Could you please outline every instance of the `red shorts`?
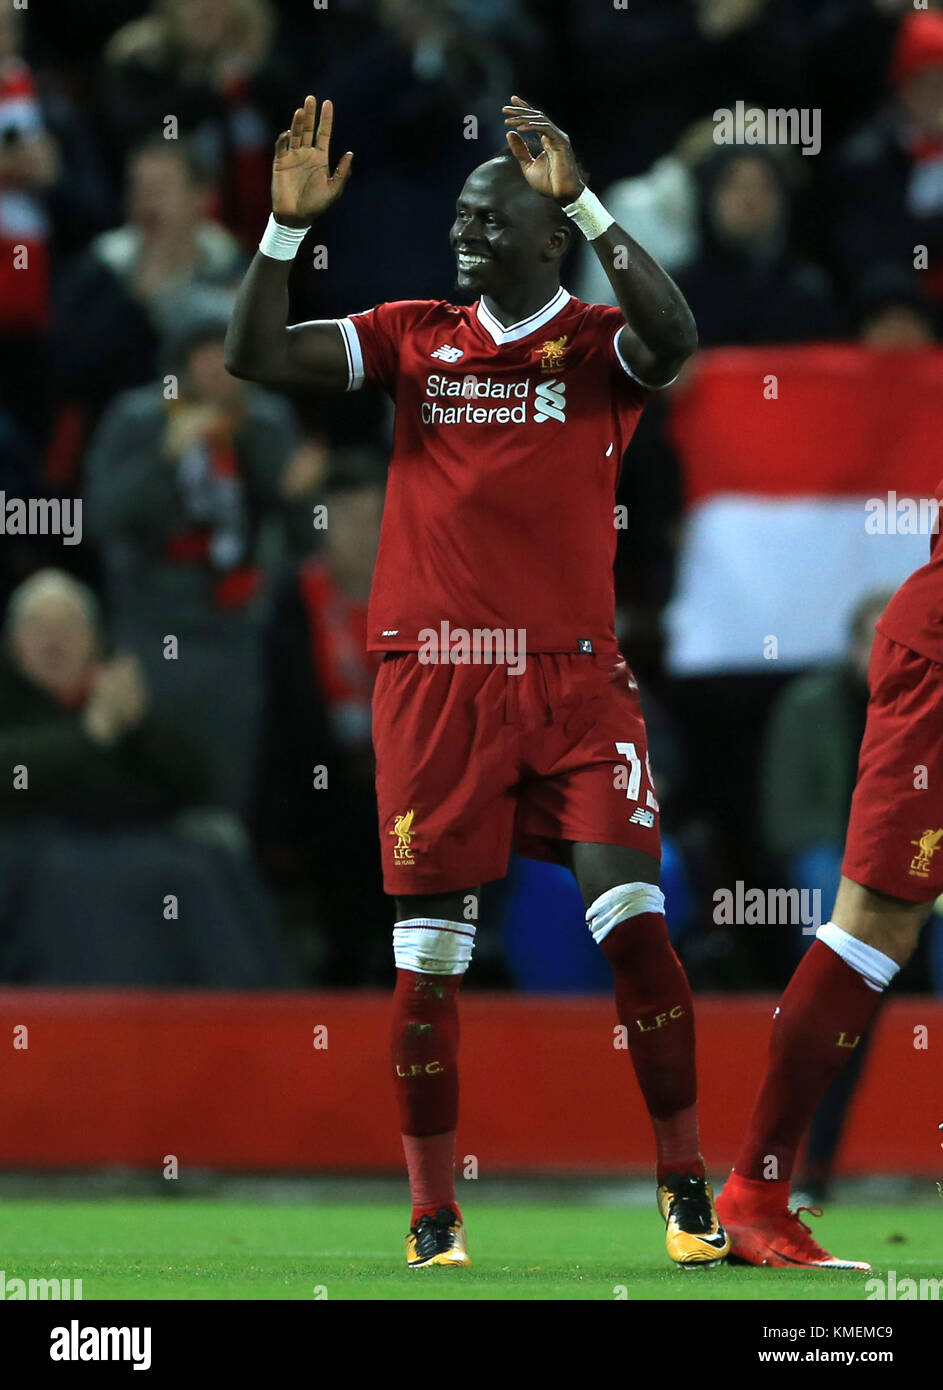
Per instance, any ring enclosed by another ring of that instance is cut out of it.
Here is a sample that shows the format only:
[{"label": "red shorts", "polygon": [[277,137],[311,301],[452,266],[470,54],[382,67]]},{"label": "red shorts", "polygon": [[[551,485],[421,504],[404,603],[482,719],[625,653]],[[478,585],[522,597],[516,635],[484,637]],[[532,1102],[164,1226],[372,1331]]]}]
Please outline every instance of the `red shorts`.
[{"label": "red shorts", "polygon": [[637,685],[620,654],[528,654],[522,674],[512,674],[506,665],[424,664],[412,653],[388,653],[378,673],[373,702],[373,736],[377,759],[377,789],[384,884],[389,894],[433,893],[474,887],[505,875],[512,846],[528,857],[559,861],[561,840],[621,845],[638,849],[660,860],[659,814],[647,758],[647,740]]},{"label": "red shorts", "polygon": [[860,753],[842,869],[843,875],[873,890],[913,902],[930,902],[943,891],[943,667],[878,633],[875,637],[868,674],[870,694],[866,727]]}]

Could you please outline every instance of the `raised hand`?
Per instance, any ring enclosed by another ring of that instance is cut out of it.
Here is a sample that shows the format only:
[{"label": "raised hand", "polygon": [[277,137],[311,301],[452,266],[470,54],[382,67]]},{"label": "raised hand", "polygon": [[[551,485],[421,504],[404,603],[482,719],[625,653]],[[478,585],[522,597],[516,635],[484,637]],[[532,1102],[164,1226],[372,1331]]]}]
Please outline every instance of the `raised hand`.
[{"label": "raised hand", "polygon": [[148,693],[141,666],[135,655],[126,653],[117,655],[100,665],[95,674],[90,695],[83,710],[82,721],[87,733],[97,744],[109,745],[142,721],[148,710]]},{"label": "raised hand", "polygon": [[[503,107],[507,125],[514,127],[507,135],[508,143],[531,187],[540,194],[554,198],[565,205],[577,199],[583,191],[584,186],[568,136],[543,113],[515,95],[510,104]],[[534,159],[519,132],[533,130],[540,134],[543,151]]]},{"label": "raised hand", "polygon": [[288,226],[307,226],[340,196],[350,175],[353,156],[349,150],[342,156],[333,175],[330,174],[329,145],[333,119],[333,106],[330,100],[323,101],[316,129],[317,102],[313,96],[307,96],[303,106],[295,111],[290,130],[283,132],[276,143],[272,182],[272,204],[276,220]]}]

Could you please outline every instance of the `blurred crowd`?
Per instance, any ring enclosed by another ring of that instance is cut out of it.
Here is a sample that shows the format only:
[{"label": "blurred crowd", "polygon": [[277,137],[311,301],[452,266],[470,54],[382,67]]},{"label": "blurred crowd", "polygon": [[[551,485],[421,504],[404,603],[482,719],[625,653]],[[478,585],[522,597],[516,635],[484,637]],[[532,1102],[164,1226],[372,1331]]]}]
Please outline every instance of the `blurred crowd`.
[{"label": "blurred crowd", "polygon": [[[0,550],[4,626],[0,702],[0,981],[241,986],[374,985],[388,981],[392,911],[381,893],[369,720],[375,659],[365,651],[366,603],[382,512],[391,410],[380,396],[281,395],[233,379],[223,369],[222,342],[233,296],[268,216],[271,145],[306,92],[335,100],[335,152],[355,150],[355,176],[292,271],[293,319],[334,317],[392,299],[454,296],[454,265],[446,233],[465,172],[504,145],[501,105],[516,90],[567,128],[596,193],[675,277],[693,305],[703,349],[844,340],[875,350],[930,351],[939,338],[943,287],[943,13],[896,0],[402,0],[96,0],[95,6],[0,3],[0,490],[4,497],[81,499],[83,543],[65,548],[55,535],[4,534]],[[624,648],[642,683],[666,827],[666,885],[673,934],[696,986],[741,988],[778,986],[804,944],[800,933],[723,928],[712,921],[712,889],[735,880],[834,889],[866,700],[866,655],[882,596],[873,593],[849,619],[847,651],[825,668],[682,681],[666,665],[663,615],[675,587],[684,480],[666,421],[670,396],[646,410],[619,485],[631,522],[620,538],[616,593]],[[486,889],[475,985],[572,989],[605,988],[572,885],[518,860],[506,881]],[[810,158],[794,145],[714,142],[713,112],[738,105],[820,111],[822,149]],[[563,281],[584,299],[612,300],[595,258],[582,247]],[[735,747],[727,789],[705,776],[705,748]],[[907,977],[912,988],[943,985],[932,944]]]}]

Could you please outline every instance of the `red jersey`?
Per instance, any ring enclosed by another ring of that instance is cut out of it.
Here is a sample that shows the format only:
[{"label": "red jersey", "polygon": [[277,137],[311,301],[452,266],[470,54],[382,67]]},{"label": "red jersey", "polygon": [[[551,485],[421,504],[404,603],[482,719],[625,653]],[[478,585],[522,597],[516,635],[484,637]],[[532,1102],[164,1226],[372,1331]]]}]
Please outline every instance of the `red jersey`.
[{"label": "red jersey", "polygon": [[[937,663],[943,664],[943,547],[940,543],[938,516],[936,527],[930,539],[930,560],[910,576],[895,593],[877,624],[878,630],[891,640]],[[943,499],[943,480],[936,489],[936,499]]]},{"label": "red jersey", "polygon": [[616,651],[614,623],[615,490],[622,458],[648,394],[621,359],[615,340],[625,321],[618,309],[583,303],[561,288],[542,309],[518,324],[502,327],[481,301],[461,307],[442,301],[395,301],[338,321],[348,350],[351,390],[367,382],[381,385],[396,402],[395,432],[384,518],[368,616],[368,643],[373,650],[417,650],[447,622],[450,629],[524,631],[528,652]]}]

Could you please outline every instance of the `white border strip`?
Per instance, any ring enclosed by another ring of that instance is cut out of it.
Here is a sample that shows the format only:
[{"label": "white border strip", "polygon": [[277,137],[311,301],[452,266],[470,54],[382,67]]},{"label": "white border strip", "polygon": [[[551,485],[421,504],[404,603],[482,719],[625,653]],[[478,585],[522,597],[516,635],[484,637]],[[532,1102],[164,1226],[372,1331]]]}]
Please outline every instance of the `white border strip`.
[{"label": "white border strip", "polygon": [[478,301],[477,316],[482,325],[496,343],[502,345],[524,338],[548,322],[568,303],[572,296],[561,286],[551,300],[540,309],[526,319],[507,327],[502,326],[486,307],[482,299]]},{"label": "white border strip", "polygon": [[616,356],[624,371],[629,376],[646,390],[655,391],[665,389],[679,379],[680,372],[672,379],[660,386],[654,386],[641,380],[632,370],[626,361],[620,349],[619,338],[622,331],[621,325],[614,335],[613,344]]},{"label": "white border strip", "polygon": [[365,381],[363,356],[358,333],[355,325],[350,317],[334,320],[341,332],[347,354],[348,363],[349,379],[347,390],[352,391],[360,389]]}]

